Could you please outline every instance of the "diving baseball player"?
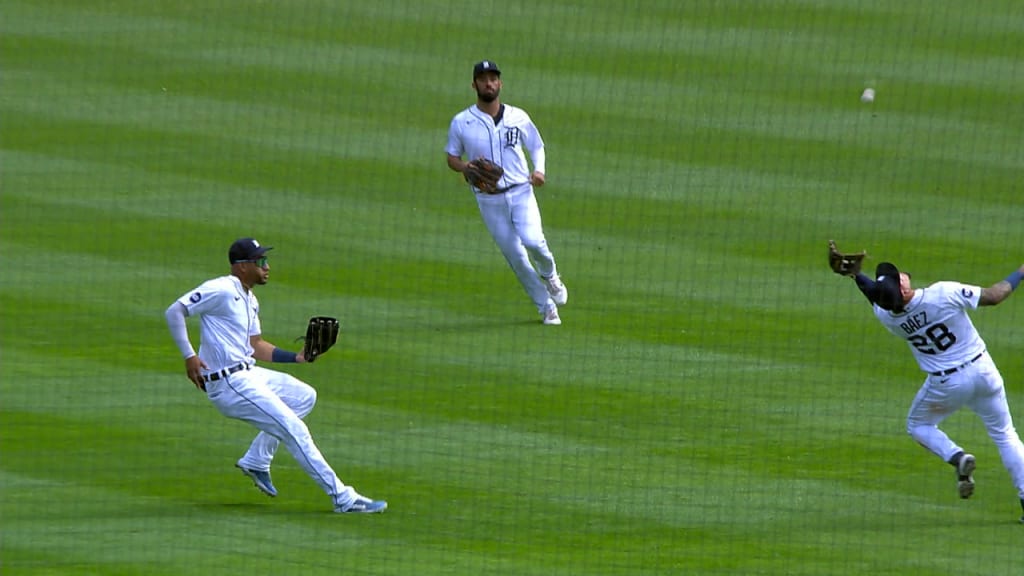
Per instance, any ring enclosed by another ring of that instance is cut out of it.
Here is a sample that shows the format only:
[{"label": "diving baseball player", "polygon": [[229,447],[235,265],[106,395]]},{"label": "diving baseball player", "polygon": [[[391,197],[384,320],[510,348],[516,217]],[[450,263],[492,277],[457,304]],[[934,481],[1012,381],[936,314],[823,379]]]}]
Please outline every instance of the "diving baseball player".
[{"label": "diving baseball player", "polygon": [[853,276],[859,288],[872,304],[876,318],[893,334],[905,340],[920,367],[927,375],[910,408],[907,418],[907,431],[918,443],[956,468],[958,493],[961,498],[970,498],[974,491],[975,457],[951,440],[938,426],[948,417],[962,407],[967,407],[980,417],[995,445],[1017,491],[1024,511],[1024,445],[1015,429],[1008,405],[1002,377],[967,312],[981,306],[994,306],[1004,301],[1019,285],[1024,274],[1024,265],[999,282],[987,288],[950,281],[938,282],[924,288],[912,289],[910,275],[899,271],[895,265],[884,261],[876,267],[875,281],[860,272]]},{"label": "diving baseball player", "polygon": [[[455,172],[465,173],[468,162],[481,157],[489,159],[505,170],[492,194],[471,185],[482,217],[488,230],[547,325],[562,324],[557,307],[567,303],[568,292],[558,274],[554,258],[547,244],[534,188],[545,185],[546,158],[543,139],[525,110],[501,103],[501,72],[494,62],[485,60],[475,64],[473,72],[473,86],[478,95],[476,104],[458,113],[450,123],[446,149],[448,167]],[[534,168],[531,172],[523,151],[524,146],[528,151]]]},{"label": "diving baseball player", "polygon": [[[263,246],[250,237],[234,241],[229,250],[230,274],[209,280],[183,295],[167,308],[165,315],[172,337],[184,358],[187,376],[208,398],[223,415],[249,423],[260,431],[236,466],[251,479],[259,490],[272,497],[278,495],[270,477],[270,466],[279,444],[283,443],[302,468],[331,498],[335,513],[375,513],[385,511],[387,503],[366,498],[342,482],[320,452],[302,419],[312,411],[316,401],[316,390],[289,374],[258,367],[255,362],[305,362],[304,354],[282,350],[262,339],[258,300],[252,288],[267,283],[270,268],[265,253],[272,248]],[[186,324],[186,316],[199,316],[201,345],[197,356],[190,342]]]}]

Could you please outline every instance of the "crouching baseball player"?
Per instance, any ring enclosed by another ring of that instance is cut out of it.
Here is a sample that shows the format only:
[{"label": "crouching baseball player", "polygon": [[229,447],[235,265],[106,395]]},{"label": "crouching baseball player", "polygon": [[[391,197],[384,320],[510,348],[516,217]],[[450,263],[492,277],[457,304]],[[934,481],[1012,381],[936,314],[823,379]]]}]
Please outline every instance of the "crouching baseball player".
[{"label": "crouching baseball player", "polygon": [[[289,374],[258,367],[255,362],[303,363],[316,358],[316,353],[285,351],[262,339],[258,302],[252,288],[267,283],[270,269],[266,254],[271,247],[262,246],[253,238],[242,238],[232,244],[229,251],[230,274],[206,281],[171,304],[165,314],[171,335],[185,360],[186,374],[223,415],[249,423],[260,431],[236,465],[266,495],[273,497],[278,493],[271,480],[270,467],[276,451],[282,442],[302,468],[331,498],[335,513],[380,513],[387,508],[387,502],[366,498],[342,482],[320,452],[303,420],[316,404],[316,390]],[[198,354],[193,350],[186,326],[187,316],[199,316],[201,342]]]}]

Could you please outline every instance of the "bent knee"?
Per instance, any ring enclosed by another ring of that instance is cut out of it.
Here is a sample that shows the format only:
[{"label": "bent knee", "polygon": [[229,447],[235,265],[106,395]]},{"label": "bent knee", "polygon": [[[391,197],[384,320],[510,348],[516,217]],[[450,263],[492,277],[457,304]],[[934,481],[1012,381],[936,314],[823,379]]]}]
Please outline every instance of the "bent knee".
[{"label": "bent knee", "polygon": [[906,432],[916,440],[926,435],[928,430],[935,428],[928,424],[913,422],[908,421],[906,425]]},{"label": "bent knee", "polygon": [[546,239],[543,237],[536,238],[527,236],[527,237],[522,238],[522,243],[527,250],[531,252],[542,252],[547,249]]}]

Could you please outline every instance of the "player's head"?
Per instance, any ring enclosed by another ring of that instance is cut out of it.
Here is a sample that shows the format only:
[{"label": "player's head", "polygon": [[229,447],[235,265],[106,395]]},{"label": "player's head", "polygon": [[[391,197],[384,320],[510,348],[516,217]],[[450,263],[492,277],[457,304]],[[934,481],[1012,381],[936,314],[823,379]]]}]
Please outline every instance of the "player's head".
[{"label": "player's head", "polygon": [[480,101],[488,103],[492,102],[499,97],[502,84],[501,81],[501,72],[497,64],[489,60],[482,60],[474,65],[473,72],[473,86],[476,91]]},{"label": "player's head", "polygon": [[231,246],[228,254],[233,274],[239,277],[243,284],[250,287],[256,284],[265,284],[268,278],[269,266],[265,253],[273,248],[269,246],[263,246],[253,238],[246,237],[236,240]]},{"label": "player's head", "polygon": [[903,310],[905,303],[909,300],[908,295],[913,295],[910,286],[910,274],[901,273],[893,263],[883,262],[876,267],[876,281],[874,289],[873,300],[878,306],[888,311],[899,312]]}]

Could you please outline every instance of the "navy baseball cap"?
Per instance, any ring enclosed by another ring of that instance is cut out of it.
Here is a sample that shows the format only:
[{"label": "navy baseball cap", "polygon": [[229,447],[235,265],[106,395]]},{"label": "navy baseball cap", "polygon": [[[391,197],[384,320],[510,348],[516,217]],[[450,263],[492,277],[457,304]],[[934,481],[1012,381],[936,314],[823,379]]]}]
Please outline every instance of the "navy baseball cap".
[{"label": "navy baseball cap", "polygon": [[229,262],[232,263],[249,260],[254,260],[264,256],[266,252],[273,248],[269,246],[262,246],[259,242],[252,238],[247,237],[236,240],[231,246],[229,250]]},{"label": "navy baseball cap", "polygon": [[480,75],[486,72],[492,72],[500,77],[501,71],[495,62],[488,60],[484,60],[475,64],[473,71],[473,76],[474,80]]},{"label": "navy baseball cap", "polygon": [[879,307],[889,311],[899,311],[903,309],[904,302],[900,288],[900,273],[898,269],[894,264],[887,262],[881,262],[876,268],[876,281],[874,289],[873,300]]}]

